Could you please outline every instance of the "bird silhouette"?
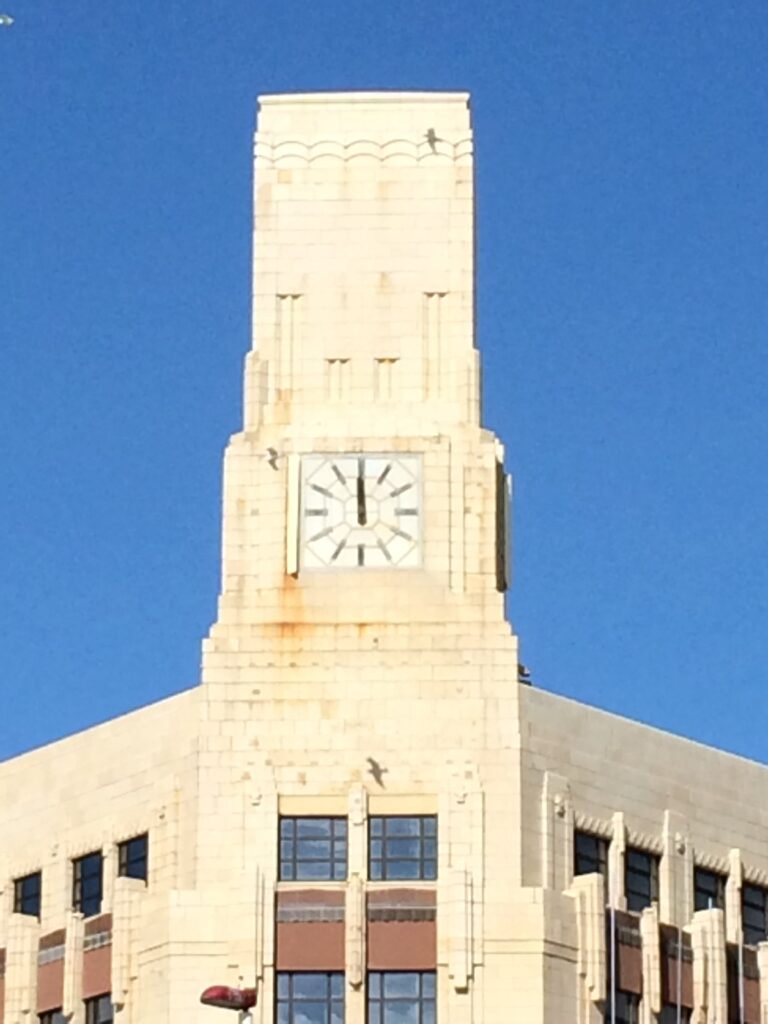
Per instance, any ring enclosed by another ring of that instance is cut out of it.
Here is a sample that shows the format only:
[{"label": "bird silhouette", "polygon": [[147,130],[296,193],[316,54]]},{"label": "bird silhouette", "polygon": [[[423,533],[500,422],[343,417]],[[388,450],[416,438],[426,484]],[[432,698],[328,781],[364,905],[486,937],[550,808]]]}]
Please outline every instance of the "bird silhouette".
[{"label": "bird silhouette", "polygon": [[382,765],[372,757],[368,757],[367,760],[369,767],[368,771],[372,776],[376,783],[383,788],[386,788],[383,777],[388,771],[388,769]]},{"label": "bird silhouette", "polygon": [[265,458],[272,469],[277,470],[278,468],[278,460],[281,456],[274,447],[267,447]]},{"label": "bird silhouette", "polygon": [[437,153],[436,143],[443,140],[437,136],[434,128],[429,128],[424,135],[433,153]]}]

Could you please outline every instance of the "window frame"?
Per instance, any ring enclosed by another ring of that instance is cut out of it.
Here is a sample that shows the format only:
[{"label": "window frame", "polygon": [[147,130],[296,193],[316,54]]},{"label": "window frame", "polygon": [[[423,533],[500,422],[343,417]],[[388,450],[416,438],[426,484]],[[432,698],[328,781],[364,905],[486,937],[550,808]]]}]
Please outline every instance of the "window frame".
[{"label": "window frame", "polygon": [[[593,873],[600,873],[607,881],[608,871],[608,854],[610,841],[603,836],[581,829],[574,829],[573,856],[573,872],[575,876]],[[579,850],[579,840],[589,840],[594,842],[597,851],[593,854],[584,852]],[[579,861],[580,857],[586,858],[589,863],[593,863],[597,866],[579,870]]]},{"label": "window frame", "polygon": [[[417,1009],[415,1024],[435,1024],[437,1017],[437,974],[436,970],[426,971],[393,971],[369,971],[366,980],[366,1024],[382,1024],[388,1017],[387,1011],[388,1005],[395,1004],[415,1005]],[[418,981],[418,991],[416,996],[386,994],[386,980],[416,977]]]},{"label": "window frame", "polygon": [[[672,1003],[667,1003],[663,1005],[658,1018],[658,1024],[677,1024],[678,1018],[678,1008],[676,1004]],[[681,1024],[690,1024],[692,1017],[692,1011],[690,1007],[680,1006],[680,1020]]]},{"label": "window frame", "polygon": [[[22,914],[40,919],[42,900],[42,871],[39,870],[14,879],[13,912]],[[31,895],[24,892],[25,883],[36,881],[36,890]],[[25,900],[31,899],[36,901],[36,909],[24,909]]]},{"label": "window frame", "polygon": [[[640,1004],[640,996],[636,993],[625,991],[626,990],[616,989],[616,1003],[615,1024],[638,1024],[639,1020]],[[611,1021],[610,1006],[610,995],[606,1003],[606,1009],[605,1018],[606,1022]]]},{"label": "window frame", "polygon": [[[114,1006],[111,999],[111,993],[104,993],[84,1000],[85,1014],[85,1024],[114,1024]],[[108,1016],[103,1016],[101,1012],[106,1004],[108,1007]]]},{"label": "window frame", "polygon": [[[348,877],[348,820],[346,816],[332,815],[281,815],[278,820],[278,881],[283,882],[298,882],[306,884],[320,882],[345,882]],[[299,855],[300,843],[314,842],[329,843],[328,857],[310,857]],[[300,829],[308,823],[328,823],[328,836],[299,835]],[[327,871],[319,875],[303,872],[301,866],[327,864]]]},{"label": "window frame", "polygon": [[[72,906],[74,910],[83,913],[84,917],[90,917],[97,916],[101,911],[104,894],[104,856],[102,850],[96,850],[72,859]],[[93,878],[98,878],[98,896],[84,893],[84,888]],[[84,869],[88,863],[98,857],[98,870],[85,874]],[[96,909],[89,909],[94,905]]]},{"label": "window frame", "polygon": [[38,1024],[67,1024],[68,1020],[63,1013],[61,1008],[57,1008],[50,1010],[44,1011],[38,1014],[37,1017]]},{"label": "window frame", "polygon": [[[417,881],[436,882],[438,875],[438,818],[436,814],[416,815],[374,815],[368,817],[368,880],[374,882],[406,882]],[[416,856],[396,853],[396,843],[418,841],[418,852]],[[418,821],[418,835],[397,831],[402,822]],[[396,864],[413,864],[413,872],[397,873],[392,866]],[[425,853],[428,843],[433,843],[434,853]],[[379,854],[374,854],[375,843],[381,843]]]},{"label": "window frame", "polygon": [[[274,1017],[276,1024],[293,1024],[296,1018],[294,1007],[303,1007],[305,1017],[308,1012],[307,1007],[312,1004],[323,1005],[323,1020],[315,1024],[343,1024],[345,1009],[345,976],[343,971],[275,971],[275,982]],[[319,997],[315,994],[296,994],[296,980],[304,980],[310,977],[314,979],[325,978],[325,993]],[[286,1013],[281,1013],[282,1007],[286,1007]]]},{"label": "window frame", "polygon": [[[146,883],[148,879],[149,857],[149,834],[145,832],[122,841],[117,845],[118,857],[118,877],[127,877],[142,880]],[[143,843],[143,852],[138,856],[132,853],[132,846],[139,843]],[[131,869],[134,864],[143,864],[143,873],[134,873]]]},{"label": "window frame", "polygon": [[[637,847],[628,846],[625,850],[624,877],[627,910],[634,913],[639,913],[647,907],[658,904],[659,898],[659,869],[660,859],[658,855],[650,851]],[[630,887],[630,875],[648,879],[647,893],[636,888]],[[647,858],[648,868],[647,872],[630,863],[633,857],[640,857]]]},{"label": "window frame", "polygon": [[[727,881],[727,876],[721,873],[695,865],[693,875],[694,911],[710,909],[716,909],[725,910],[725,893]],[[705,887],[700,887],[700,882],[703,877],[713,880],[712,893]],[[714,895],[714,902],[699,906],[699,892],[710,901]]]},{"label": "window frame", "polygon": [[[741,892],[742,936],[744,944],[752,946],[768,939],[768,889],[752,883],[743,882]],[[762,915],[762,926],[759,932],[755,926],[747,924],[745,910],[747,909],[759,911]],[[759,893],[761,897],[761,906],[754,902],[748,902],[747,897],[748,892]]]}]

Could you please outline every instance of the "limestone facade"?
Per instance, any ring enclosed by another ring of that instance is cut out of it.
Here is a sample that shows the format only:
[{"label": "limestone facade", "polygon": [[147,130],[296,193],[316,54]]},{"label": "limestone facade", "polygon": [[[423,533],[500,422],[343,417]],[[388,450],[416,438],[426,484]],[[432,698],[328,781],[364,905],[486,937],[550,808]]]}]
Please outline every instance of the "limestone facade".
[{"label": "limestone facade", "polygon": [[[224,463],[222,587],[217,620],[203,643],[201,686],[0,765],[0,1024],[28,1024],[56,1010],[76,1024],[97,1024],[101,995],[119,1024],[225,1021],[227,1011],[199,1004],[200,991],[214,983],[257,991],[251,1018],[261,1024],[304,1020],[292,978],[330,979],[323,1011],[355,1024],[404,1019],[447,1024],[679,1020],[711,1024],[768,1021],[768,946],[760,943],[760,898],[768,915],[767,768],[537,690],[520,681],[517,639],[505,618],[509,490],[502,445],[481,423],[475,323],[472,129],[466,94],[362,93],[262,97],[255,145],[254,329],[245,369],[244,427],[229,442]],[[336,830],[336,852],[317,867],[302,866],[290,830],[319,820]],[[396,976],[420,983],[420,1004],[387,1002],[386,984]],[[422,830],[404,846],[378,838],[394,821]],[[83,901],[85,867],[98,863],[99,900]],[[127,868],[131,841],[147,852],[146,870]],[[716,887],[706,909],[697,910],[706,880]]]}]

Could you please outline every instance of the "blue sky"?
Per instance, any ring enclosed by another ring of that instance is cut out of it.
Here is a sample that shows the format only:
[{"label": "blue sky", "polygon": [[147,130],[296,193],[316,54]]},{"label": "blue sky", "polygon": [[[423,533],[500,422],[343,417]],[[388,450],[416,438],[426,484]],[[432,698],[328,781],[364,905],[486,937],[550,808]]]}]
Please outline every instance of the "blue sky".
[{"label": "blue sky", "polygon": [[3,0],[16,24],[0,30],[0,642],[3,654],[2,758],[191,685],[198,679],[200,640],[214,617],[218,585],[220,454],[240,420],[241,365],[249,339],[251,135],[258,93],[346,89],[468,89],[473,93],[478,197],[478,339],[484,356],[486,421],[503,436],[515,478],[513,619],[535,684],[760,759],[766,759],[766,621],[768,617],[768,371],[768,189],[768,10],[762,0],[622,0],[295,2],[168,0],[120,5],[97,0]]}]

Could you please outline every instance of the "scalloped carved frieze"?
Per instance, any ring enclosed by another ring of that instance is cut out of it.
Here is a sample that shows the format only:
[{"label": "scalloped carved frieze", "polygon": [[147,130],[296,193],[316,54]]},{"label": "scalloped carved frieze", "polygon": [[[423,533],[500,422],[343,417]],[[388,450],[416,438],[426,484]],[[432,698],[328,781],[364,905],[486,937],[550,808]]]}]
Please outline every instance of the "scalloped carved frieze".
[{"label": "scalloped carved frieze", "polygon": [[612,822],[583,813],[579,811],[575,811],[574,816],[574,826],[576,830],[587,832],[605,839],[610,840],[613,835],[613,827]]},{"label": "scalloped carved frieze", "polygon": [[428,161],[449,163],[470,166],[472,162],[473,146],[471,138],[464,138],[453,142],[443,139],[437,139],[431,144],[427,141],[397,138],[384,142],[362,139],[346,143],[331,139],[309,143],[298,140],[284,140],[274,143],[256,136],[255,157],[260,164],[283,168],[298,167],[313,164],[347,162],[358,160],[366,160],[395,165],[410,165]]},{"label": "scalloped carved frieze", "polygon": [[627,845],[641,849],[658,855],[662,855],[664,851],[663,842],[660,836],[647,833],[643,833],[632,829],[628,829],[627,834]]},{"label": "scalloped carved frieze", "polygon": [[727,858],[719,857],[715,855],[694,849],[693,859],[695,866],[727,876],[729,869],[729,863]]}]

